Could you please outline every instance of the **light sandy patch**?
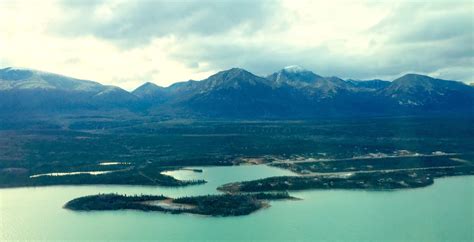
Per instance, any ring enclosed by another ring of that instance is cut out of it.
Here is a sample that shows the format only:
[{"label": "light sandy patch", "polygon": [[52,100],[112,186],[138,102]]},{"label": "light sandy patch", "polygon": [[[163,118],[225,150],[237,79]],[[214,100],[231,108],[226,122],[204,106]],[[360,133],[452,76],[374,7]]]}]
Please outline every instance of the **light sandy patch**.
[{"label": "light sandy patch", "polygon": [[174,203],[172,198],[169,198],[164,200],[150,201],[144,202],[144,204],[152,205],[153,206],[157,206],[165,209],[174,210],[188,210],[193,209],[197,206],[186,204],[184,204]]}]

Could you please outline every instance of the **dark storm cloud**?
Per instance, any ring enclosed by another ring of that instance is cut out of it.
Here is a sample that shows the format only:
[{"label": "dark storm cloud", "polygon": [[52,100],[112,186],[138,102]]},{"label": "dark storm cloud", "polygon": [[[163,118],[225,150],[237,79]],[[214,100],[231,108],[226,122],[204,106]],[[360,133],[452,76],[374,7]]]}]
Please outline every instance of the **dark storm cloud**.
[{"label": "dark storm cloud", "polygon": [[238,1],[223,0],[219,1],[206,0],[198,1],[169,1],[144,0],[140,1],[129,1],[119,2],[107,1],[103,2],[91,1],[63,1],[62,5],[67,17],[53,28],[55,32],[71,36],[91,35],[120,43],[124,47],[134,47],[146,44],[153,38],[158,37],[174,36],[180,38],[195,35],[216,35],[225,33],[237,28],[249,32],[257,31],[265,26],[270,15],[271,9],[274,4],[266,1],[252,1],[248,0]]}]

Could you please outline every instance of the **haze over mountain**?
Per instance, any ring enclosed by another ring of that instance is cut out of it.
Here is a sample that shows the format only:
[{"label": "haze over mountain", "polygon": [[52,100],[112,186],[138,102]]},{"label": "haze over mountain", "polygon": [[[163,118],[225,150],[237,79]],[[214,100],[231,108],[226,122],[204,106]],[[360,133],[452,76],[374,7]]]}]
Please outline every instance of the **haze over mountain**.
[{"label": "haze over mountain", "polygon": [[77,79],[56,74],[27,69],[9,68],[0,69],[0,109],[2,114],[29,112],[41,113],[53,112],[76,113],[86,110],[110,111],[122,109],[149,115],[170,115],[174,117],[235,118],[255,119],[262,118],[279,118],[286,119],[349,116],[400,115],[412,114],[421,115],[434,113],[443,114],[457,113],[470,115],[474,113],[474,88],[461,82],[443,80],[416,74],[407,74],[391,82],[380,80],[346,80],[336,77],[324,77],[297,66],[290,66],[264,77],[257,76],[243,69],[235,68],[219,72],[201,81],[190,81],[177,83],[165,88],[148,82],[131,92],[112,86],[105,86],[97,82]]}]

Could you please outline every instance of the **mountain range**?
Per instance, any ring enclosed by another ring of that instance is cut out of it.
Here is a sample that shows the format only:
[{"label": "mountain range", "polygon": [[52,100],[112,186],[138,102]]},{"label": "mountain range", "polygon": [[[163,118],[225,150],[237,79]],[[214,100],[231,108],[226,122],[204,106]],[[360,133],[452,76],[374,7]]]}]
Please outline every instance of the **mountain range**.
[{"label": "mountain range", "polygon": [[34,113],[79,113],[86,110],[109,111],[124,109],[146,115],[165,115],[179,117],[231,118],[254,119],[266,118],[287,119],[350,116],[420,115],[431,114],[449,114],[456,113],[470,115],[474,114],[474,88],[461,82],[444,80],[416,74],[408,74],[391,81],[377,80],[346,80],[336,77],[324,77],[297,66],[290,66],[264,77],[255,75],[243,69],[235,68],[219,72],[201,81],[192,80],[176,83],[168,87],[161,87],[148,81],[130,93],[118,87],[103,85],[97,82],[73,78],[56,74],[29,69],[11,68],[0,69],[0,114]]}]

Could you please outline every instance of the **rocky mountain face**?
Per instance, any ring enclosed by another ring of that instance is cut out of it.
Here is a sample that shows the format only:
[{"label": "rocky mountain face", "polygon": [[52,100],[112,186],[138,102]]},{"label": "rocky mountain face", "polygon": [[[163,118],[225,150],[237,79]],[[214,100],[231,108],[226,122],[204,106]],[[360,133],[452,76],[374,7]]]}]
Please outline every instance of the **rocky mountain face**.
[{"label": "rocky mountain face", "polygon": [[0,69],[0,110],[4,113],[15,111],[44,111],[105,110],[124,109],[154,115],[170,115],[179,117],[232,118],[254,119],[265,118],[287,119],[350,116],[394,115],[414,114],[421,115],[432,113],[453,113],[474,114],[474,88],[460,82],[437,79],[426,76],[413,74],[405,75],[391,82],[380,80],[344,80],[337,77],[324,77],[297,66],[289,66],[266,77],[257,76],[243,69],[235,68],[219,72],[201,81],[190,81],[177,83],[165,88],[147,82],[130,93],[117,87],[102,85],[96,82],[82,80],[34,70],[8,68]]}]

